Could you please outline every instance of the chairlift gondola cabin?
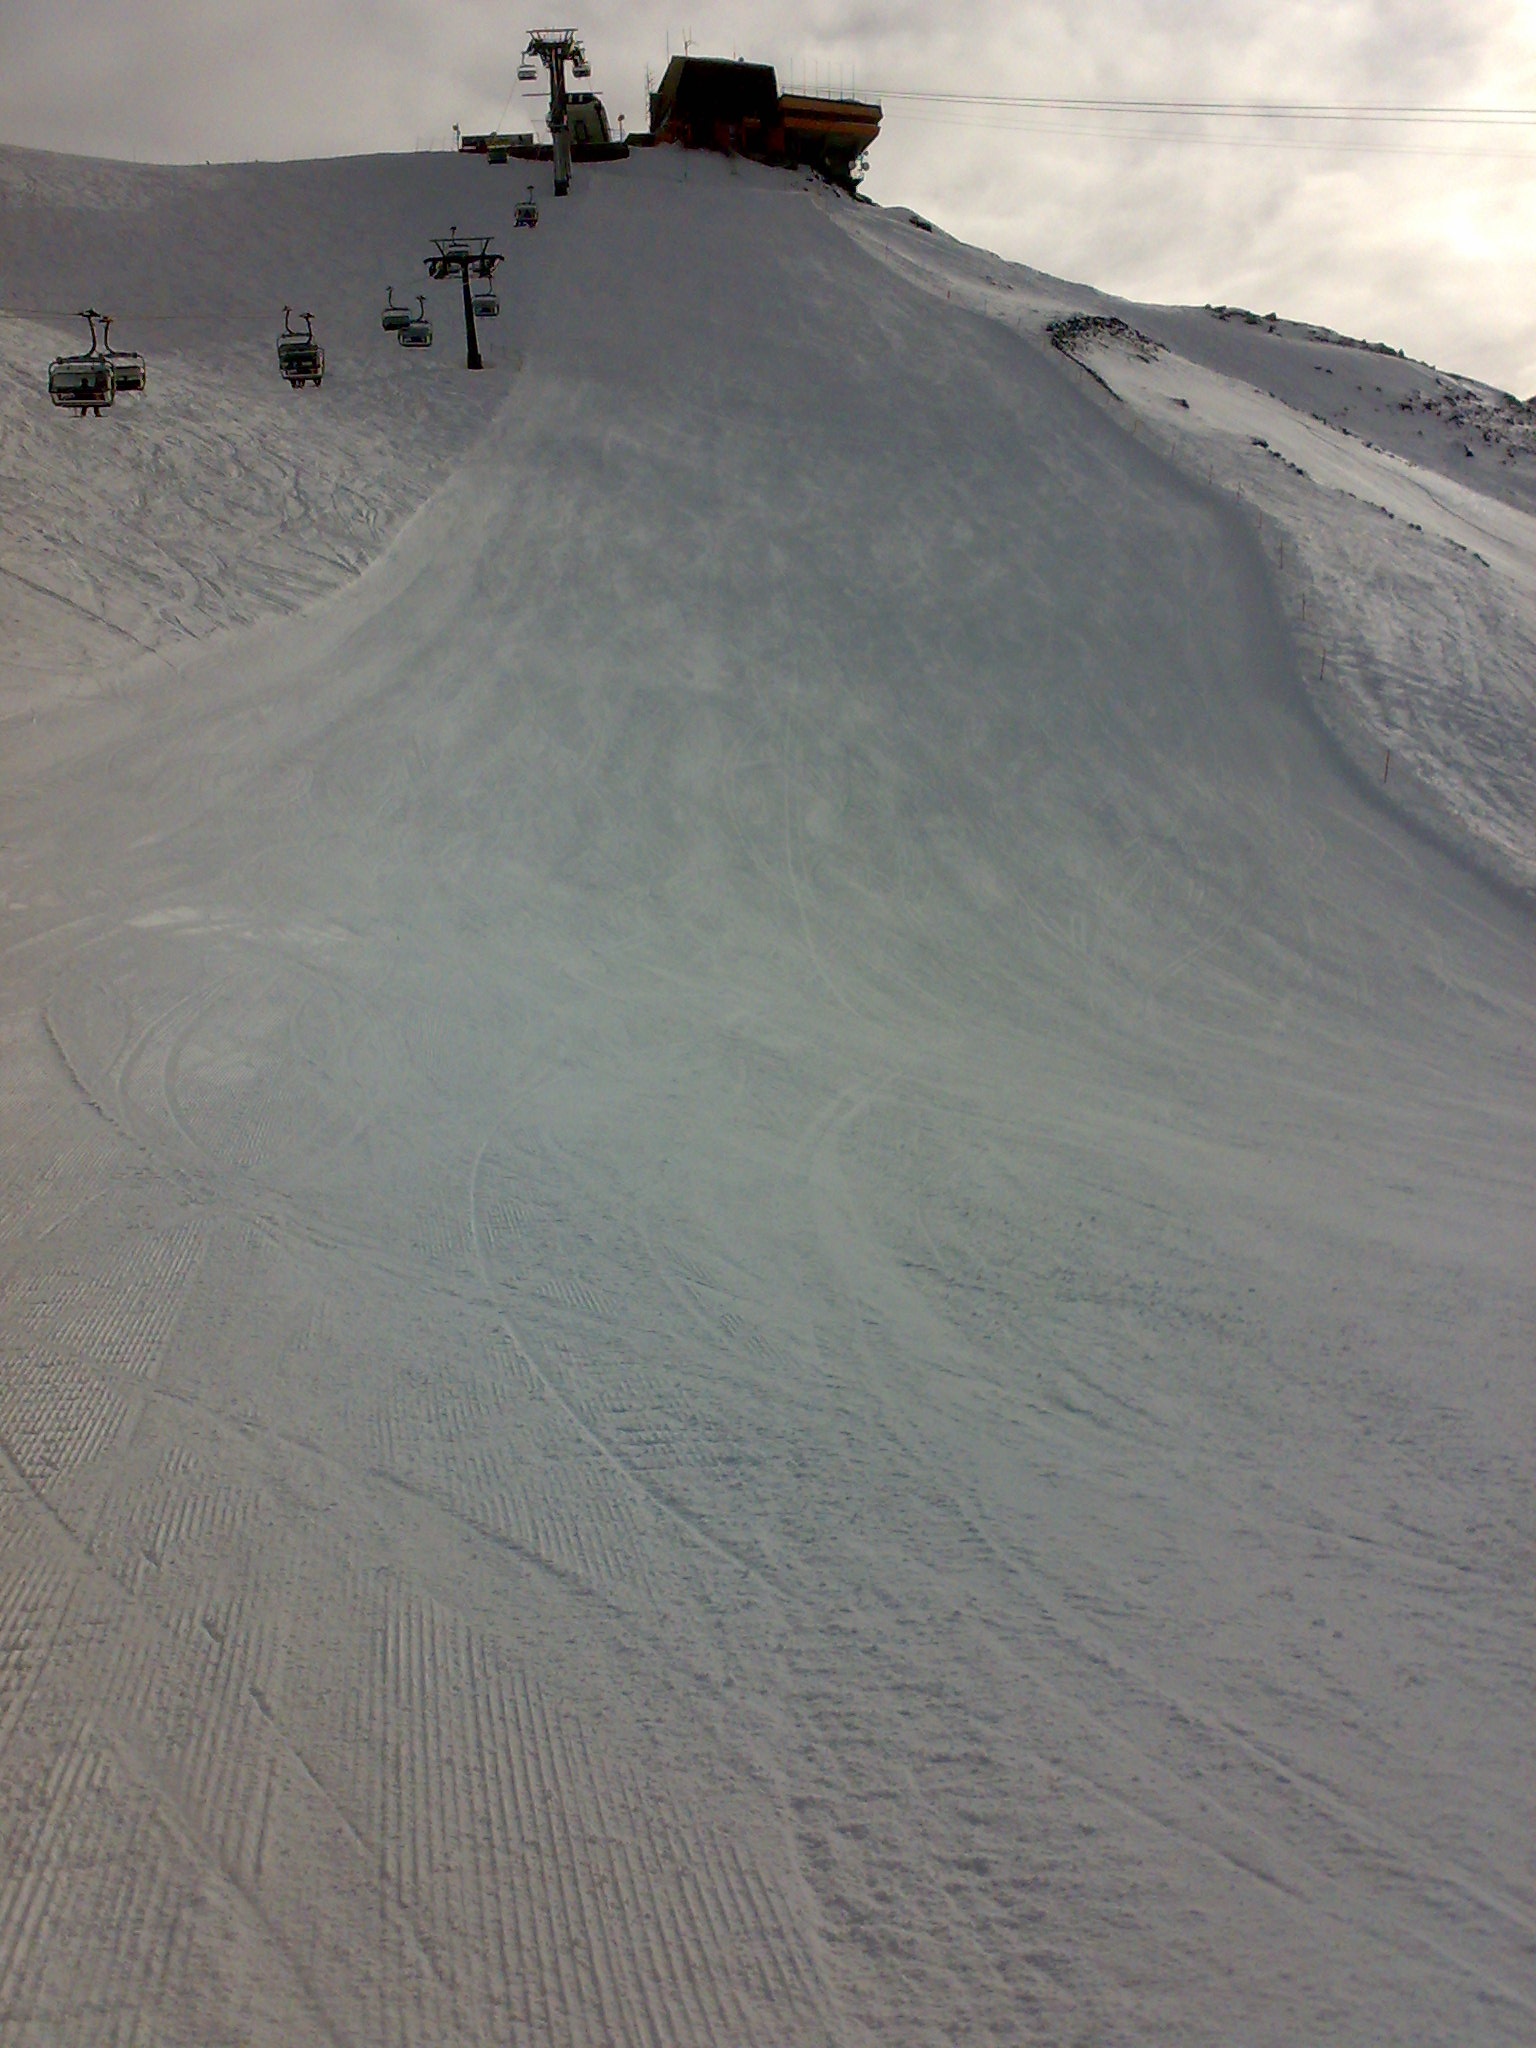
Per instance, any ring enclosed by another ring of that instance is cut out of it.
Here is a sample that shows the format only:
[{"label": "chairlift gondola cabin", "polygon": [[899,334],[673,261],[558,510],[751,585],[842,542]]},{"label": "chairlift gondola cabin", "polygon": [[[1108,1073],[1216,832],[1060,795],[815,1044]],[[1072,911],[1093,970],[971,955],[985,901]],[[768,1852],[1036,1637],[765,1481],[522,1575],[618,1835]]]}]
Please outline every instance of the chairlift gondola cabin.
[{"label": "chairlift gondola cabin", "polygon": [[500,313],[499,297],[491,285],[487,284],[474,291],[472,300],[473,312],[477,319],[498,318]]},{"label": "chairlift gondola cabin", "polygon": [[305,332],[301,334],[292,327],[291,307],[284,306],[285,325],[283,333],[277,338],[276,347],[280,372],[295,390],[307,383],[321,385],[325,367],[324,352],[313,336],[313,315],[306,313],[299,315],[306,323]]},{"label": "chairlift gondola cabin", "polygon": [[96,321],[100,316],[91,308],[79,315],[87,320],[90,328],[91,346],[89,352],[55,359],[50,363],[48,382],[50,400],[56,406],[74,411],[82,417],[87,410],[99,417],[104,407],[111,407],[115,394],[115,385],[110,358],[97,342]]},{"label": "chairlift gondola cabin", "polygon": [[525,200],[518,202],[515,210],[514,227],[519,228],[526,227],[532,229],[537,227],[539,218],[539,209],[534,197],[534,187],[530,184],[527,189],[527,196]]},{"label": "chairlift gondola cabin", "polygon": [[430,348],[433,342],[433,332],[430,319],[426,316],[424,295],[418,295],[418,315],[409,318],[406,325],[398,332],[397,339],[401,347],[413,349]]},{"label": "chairlift gondola cabin", "polygon": [[384,331],[390,333],[398,333],[409,325],[412,317],[407,307],[395,305],[391,285],[387,289],[387,303],[381,314],[381,326]]},{"label": "chairlift gondola cabin", "polygon": [[532,83],[537,81],[538,75],[537,65],[525,58],[518,66],[516,75],[519,82],[524,83]]},{"label": "chairlift gondola cabin", "polygon": [[326,352],[315,338],[315,314],[299,312],[299,319],[303,319],[303,335],[293,325],[293,306],[283,308],[283,331],[276,340],[276,366],[297,392],[308,383],[317,386],[326,373]]},{"label": "chairlift gondola cabin", "polygon": [[110,343],[111,316],[105,316],[104,320],[102,353],[106,355],[111,365],[114,393],[141,393],[147,387],[147,367],[144,356],[136,351],[116,349]]},{"label": "chairlift gondola cabin", "polygon": [[105,406],[110,408],[114,398],[114,383],[110,364],[94,354],[79,357],[54,359],[49,368],[49,394],[53,404],[83,414],[89,410],[98,417]]}]

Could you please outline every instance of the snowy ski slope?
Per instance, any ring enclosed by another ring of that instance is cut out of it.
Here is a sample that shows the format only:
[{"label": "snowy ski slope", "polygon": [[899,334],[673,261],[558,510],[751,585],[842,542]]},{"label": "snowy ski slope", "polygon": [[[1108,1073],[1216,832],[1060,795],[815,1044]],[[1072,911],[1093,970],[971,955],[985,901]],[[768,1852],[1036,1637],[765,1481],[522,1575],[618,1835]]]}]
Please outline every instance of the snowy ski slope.
[{"label": "snowy ski slope", "polygon": [[1527,892],[1536,886],[1536,784],[1530,735],[1536,716],[1536,397],[1527,402],[1320,328],[1227,308],[1144,308],[1056,280],[957,243],[905,212],[847,208],[838,217],[862,244],[934,292],[1040,339],[1057,323],[1087,318],[1099,327],[1062,336],[1065,350],[1172,460],[1245,503],[1287,604],[1310,694],[1332,735],[1362,771],[1379,779],[1388,752],[1393,807]]},{"label": "snowy ski slope", "polygon": [[[663,150],[593,169],[514,241],[515,180],[446,157],[149,171],[0,151],[0,1177],[0,2048],[160,2044],[1067,2044],[1526,2043],[1536,2025],[1531,1775],[1536,976],[1531,944],[1530,509],[1518,454],[1470,489],[1448,457],[1309,416],[1300,333],[1113,306],[778,174]],[[485,376],[466,377],[449,291],[430,357],[398,352],[376,313],[450,224],[508,248]],[[52,414],[39,375],[88,297],[150,358],[150,389],[97,422]],[[322,391],[288,392],[270,353],[284,300],[313,309],[330,364]],[[1165,348],[1050,347],[1047,320],[1110,311]],[[1328,345],[1390,411],[1422,368]]]}]

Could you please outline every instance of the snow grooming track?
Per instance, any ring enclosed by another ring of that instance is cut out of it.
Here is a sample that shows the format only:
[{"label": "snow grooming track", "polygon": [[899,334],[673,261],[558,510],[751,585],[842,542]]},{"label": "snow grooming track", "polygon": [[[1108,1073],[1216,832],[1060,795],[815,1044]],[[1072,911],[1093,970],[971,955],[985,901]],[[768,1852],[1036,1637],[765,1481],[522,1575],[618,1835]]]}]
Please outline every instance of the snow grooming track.
[{"label": "snow grooming track", "polygon": [[[1118,307],[753,166],[662,150],[594,168],[510,251],[492,372],[407,360],[377,329],[377,301],[451,222],[508,237],[512,187],[452,158],[150,170],[0,154],[7,303],[0,321],[0,603],[16,654],[0,690],[0,2048],[234,2039],[264,2048],[972,2044],[1524,2044],[1536,2017],[1528,1780],[1536,995],[1529,906],[1472,869],[1518,878],[1533,765],[1503,628],[1521,609],[1518,462],[1482,510],[1438,448],[1457,406],[1430,398],[1368,446],[1355,406],[1420,369],[1202,313]],[[151,387],[109,420],[59,422],[36,403],[54,310],[86,298],[145,313]],[[322,393],[277,389],[268,328],[305,276],[331,362]],[[1395,745],[1452,860],[1363,787],[1378,717],[1413,726]],[[1118,317],[1162,350],[1081,344],[1119,404],[1042,338],[1049,317]],[[1301,405],[1323,348],[1358,374],[1326,419]],[[1309,700],[1321,612],[1344,680]],[[1459,698],[1415,664],[1482,661]],[[220,277],[170,263],[170,226]]]}]

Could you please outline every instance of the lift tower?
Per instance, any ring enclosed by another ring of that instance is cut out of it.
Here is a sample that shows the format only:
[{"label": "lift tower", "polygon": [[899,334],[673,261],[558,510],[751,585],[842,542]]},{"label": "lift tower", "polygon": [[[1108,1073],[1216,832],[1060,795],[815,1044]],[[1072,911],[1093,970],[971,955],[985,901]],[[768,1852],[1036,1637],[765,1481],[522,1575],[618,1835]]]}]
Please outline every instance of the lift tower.
[{"label": "lift tower", "polygon": [[527,83],[537,78],[537,65],[542,62],[549,74],[549,104],[548,121],[553,147],[554,193],[560,197],[568,193],[571,175],[571,149],[565,71],[568,63],[575,79],[590,77],[590,66],[576,30],[569,29],[538,29],[531,31],[517,77]]},{"label": "lift tower", "polygon": [[504,260],[502,254],[489,250],[490,237],[459,237],[455,228],[447,238],[433,238],[434,254],[423,259],[430,275],[435,281],[445,281],[457,275],[462,285],[468,370],[479,370],[484,366],[478,344],[475,312],[470,280],[472,275],[489,283],[494,277],[495,268]]}]

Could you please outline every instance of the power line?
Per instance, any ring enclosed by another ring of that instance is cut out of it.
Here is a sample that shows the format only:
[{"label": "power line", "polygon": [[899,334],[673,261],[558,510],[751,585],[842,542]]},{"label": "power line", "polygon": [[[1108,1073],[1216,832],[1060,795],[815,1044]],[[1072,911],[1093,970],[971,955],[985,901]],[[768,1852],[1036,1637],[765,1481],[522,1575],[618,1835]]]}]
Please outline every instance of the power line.
[{"label": "power line", "polygon": [[[134,310],[113,315],[125,323],[196,323],[215,325],[228,318],[255,321],[268,319],[270,315],[266,309],[249,308],[221,307],[218,316],[205,312],[149,312]],[[70,319],[81,317],[77,308],[50,307],[29,307],[0,304],[0,316],[28,319]]]},{"label": "power line", "polygon": [[1332,155],[1363,154],[1497,161],[1536,161],[1536,150],[1449,145],[1437,146],[1411,142],[1371,141],[1264,134],[1219,133],[1036,121],[979,118],[938,112],[910,112],[899,117],[909,123],[966,127],[999,134],[1081,137],[1116,143],[1140,142],[1166,146],[1308,152]]},{"label": "power line", "polygon": [[886,88],[870,93],[876,99],[1004,109],[1094,113],[1117,116],[1158,114],[1217,120],[1376,122],[1433,125],[1500,126],[1536,126],[1536,108],[1247,101],[960,93],[911,88]]}]

